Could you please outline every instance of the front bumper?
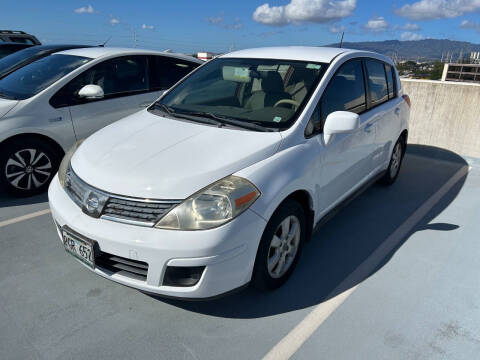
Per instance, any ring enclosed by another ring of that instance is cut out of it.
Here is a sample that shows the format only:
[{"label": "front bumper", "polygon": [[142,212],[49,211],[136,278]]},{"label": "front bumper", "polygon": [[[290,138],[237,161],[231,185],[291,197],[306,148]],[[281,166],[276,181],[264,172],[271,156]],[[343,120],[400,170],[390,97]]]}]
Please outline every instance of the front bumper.
[{"label": "front bumper", "polygon": [[[197,231],[180,231],[141,227],[93,218],[83,213],[79,207],[71,201],[55,176],[49,188],[49,202],[53,218],[59,227],[67,226],[75,232],[96,242],[102,252],[129,259],[148,263],[148,273],[145,281],[114,273],[98,267],[92,270],[102,276],[125,285],[147,292],[173,297],[188,298],[207,298],[219,295],[242,286],[250,281],[258,245],[266,225],[266,221],[249,209],[232,221],[216,229]],[[166,286],[162,284],[167,266],[189,267],[206,266],[200,279],[196,285],[188,287]]]}]

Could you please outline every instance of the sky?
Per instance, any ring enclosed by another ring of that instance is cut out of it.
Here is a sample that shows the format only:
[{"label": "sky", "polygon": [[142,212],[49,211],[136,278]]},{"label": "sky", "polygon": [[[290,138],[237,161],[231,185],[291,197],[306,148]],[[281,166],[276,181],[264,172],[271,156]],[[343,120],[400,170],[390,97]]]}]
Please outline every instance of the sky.
[{"label": "sky", "polygon": [[21,30],[34,34],[44,43],[64,43],[99,44],[108,40],[108,45],[146,48],[190,53],[200,51],[224,52],[229,50],[263,46],[294,45],[324,45],[339,42],[342,31],[345,31],[345,41],[414,40],[429,38],[457,40],[480,43],[480,0],[266,0],[213,0],[205,1],[183,0],[155,0],[123,1],[104,0],[70,1],[26,1],[5,1],[0,12],[0,26],[4,29]]}]

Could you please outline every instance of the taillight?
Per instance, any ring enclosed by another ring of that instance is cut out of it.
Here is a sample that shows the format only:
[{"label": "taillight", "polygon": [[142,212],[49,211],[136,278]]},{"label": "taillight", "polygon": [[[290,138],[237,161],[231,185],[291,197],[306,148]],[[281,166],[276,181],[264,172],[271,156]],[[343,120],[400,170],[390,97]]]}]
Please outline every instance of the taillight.
[{"label": "taillight", "polygon": [[410,109],[411,105],[411,101],[408,95],[403,95],[402,97],[409,107]]}]

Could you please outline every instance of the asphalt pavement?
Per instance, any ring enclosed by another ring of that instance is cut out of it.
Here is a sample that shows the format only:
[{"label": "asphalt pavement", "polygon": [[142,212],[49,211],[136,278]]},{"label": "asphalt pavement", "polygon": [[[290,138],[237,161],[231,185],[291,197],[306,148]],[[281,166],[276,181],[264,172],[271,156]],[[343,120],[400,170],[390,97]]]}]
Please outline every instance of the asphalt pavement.
[{"label": "asphalt pavement", "polygon": [[154,297],[104,279],[87,270],[65,252],[59,240],[50,215],[38,212],[48,208],[46,194],[24,199],[16,199],[0,192],[0,359],[242,359],[285,358],[291,355],[295,359],[476,359],[480,353],[480,263],[478,259],[480,252],[480,160],[462,157],[448,151],[426,146],[410,145],[398,181],[391,188],[375,184],[353,200],[317,231],[306,247],[296,271],[285,286],[273,292],[263,293],[250,288],[214,301],[200,302],[170,300]]}]

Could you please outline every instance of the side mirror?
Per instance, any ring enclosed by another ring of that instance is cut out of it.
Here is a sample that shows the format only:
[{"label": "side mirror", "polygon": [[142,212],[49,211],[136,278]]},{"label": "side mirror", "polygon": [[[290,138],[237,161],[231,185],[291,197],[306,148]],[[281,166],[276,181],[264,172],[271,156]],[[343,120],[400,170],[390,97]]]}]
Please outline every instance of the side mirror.
[{"label": "side mirror", "polygon": [[330,114],[326,119],[323,131],[325,144],[327,144],[330,140],[332,135],[337,134],[346,133],[350,133],[354,131],[359,128],[360,124],[360,118],[358,114],[350,112],[344,111],[337,111]]},{"label": "side mirror", "polygon": [[100,99],[104,97],[104,92],[101,86],[90,84],[86,85],[79,90],[78,95],[79,98],[90,99]]}]

